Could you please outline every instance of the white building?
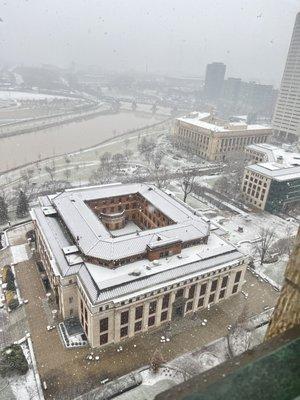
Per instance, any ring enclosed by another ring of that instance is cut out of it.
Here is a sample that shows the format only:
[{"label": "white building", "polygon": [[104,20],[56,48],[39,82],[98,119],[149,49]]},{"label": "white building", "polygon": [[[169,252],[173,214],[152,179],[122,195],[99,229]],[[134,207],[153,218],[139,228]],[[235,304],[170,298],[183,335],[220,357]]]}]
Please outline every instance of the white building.
[{"label": "white building", "polygon": [[273,126],[275,135],[292,139],[299,138],[300,134],[300,13],[298,13],[296,19],[293,32],[282,80],[279,94],[273,120]]}]

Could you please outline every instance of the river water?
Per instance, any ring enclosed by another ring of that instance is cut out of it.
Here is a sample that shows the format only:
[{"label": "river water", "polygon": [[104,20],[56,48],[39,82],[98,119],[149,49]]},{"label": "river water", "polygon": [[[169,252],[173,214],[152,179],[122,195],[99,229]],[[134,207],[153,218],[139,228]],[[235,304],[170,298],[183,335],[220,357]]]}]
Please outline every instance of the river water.
[{"label": "river water", "polygon": [[0,139],[0,172],[20,166],[24,164],[51,156],[63,154],[75,151],[92,146],[119,135],[126,131],[144,127],[144,126],[154,124],[166,118],[160,115],[154,115],[141,112],[121,111],[121,113],[98,116],[89,120],[85,120],[26,134]]}]

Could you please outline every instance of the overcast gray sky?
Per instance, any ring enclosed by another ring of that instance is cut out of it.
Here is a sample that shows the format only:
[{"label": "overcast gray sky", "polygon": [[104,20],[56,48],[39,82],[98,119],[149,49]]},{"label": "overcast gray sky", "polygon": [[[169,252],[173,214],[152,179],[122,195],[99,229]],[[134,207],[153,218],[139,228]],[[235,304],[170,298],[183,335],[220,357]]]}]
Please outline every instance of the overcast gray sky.
[{"label": "overcast gray sky", "polygon": [[300,9],[300,0],[121,0],[0,0],[0,62],[14,62],[27,64],[50,63],[65,66],[73,61],[85,65],[97,64],[105,69],[146,71],[146,64],[150,72],[203,76],[206,64],[213,61],[223,61],[227,66],[227,76],[241,77],[245,79],[255,79],[263,83],[273,83],[277,85],[280,81],[296,14]]}]

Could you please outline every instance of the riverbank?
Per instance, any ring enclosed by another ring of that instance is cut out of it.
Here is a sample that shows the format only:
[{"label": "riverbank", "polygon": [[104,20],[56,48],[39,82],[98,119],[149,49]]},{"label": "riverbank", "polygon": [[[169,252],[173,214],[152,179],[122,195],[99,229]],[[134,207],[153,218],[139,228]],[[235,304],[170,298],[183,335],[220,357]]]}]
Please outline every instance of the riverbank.
[{"label": "riverbank", "polygon": [[70,123],[16,136],[0,139],[0,172],[12,171],[26,165],[43,160],[96,147],[108,140],[119,137],[146,127],[151,127],[162,122],[168,118],[167,116],[157,115],[143,111],[139,111],[133,112],[128,110],[119,112],[119,113],[100,115],[93,118],[83,119],[79,121]]}]

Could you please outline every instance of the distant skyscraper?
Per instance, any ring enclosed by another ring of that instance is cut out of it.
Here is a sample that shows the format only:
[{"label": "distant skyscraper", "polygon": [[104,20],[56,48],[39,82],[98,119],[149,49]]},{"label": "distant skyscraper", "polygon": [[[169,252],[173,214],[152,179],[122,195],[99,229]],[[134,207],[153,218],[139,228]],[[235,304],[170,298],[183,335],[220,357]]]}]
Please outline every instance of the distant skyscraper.
[{"label": "distant skyscraper", "polygon": [[221,93],[223,86],[225,73],[226,69],[226,65],[222,63],[218,62],[213,62],[215,63],[208,64],[206,70],[205,82],[204,93],[205,97],[210,100],[217,100],[219,97]]},{"label": "distant skyscraper", "polygon": [[291,41],[282,80],[279,94],[273,120],[273,126],[275,135],[287,138],[287,139],[300,138],[300,13],[298,13],[296,19]]}]

